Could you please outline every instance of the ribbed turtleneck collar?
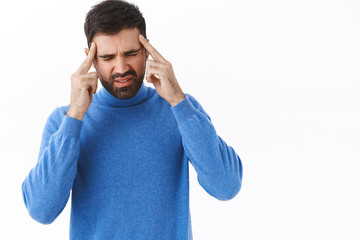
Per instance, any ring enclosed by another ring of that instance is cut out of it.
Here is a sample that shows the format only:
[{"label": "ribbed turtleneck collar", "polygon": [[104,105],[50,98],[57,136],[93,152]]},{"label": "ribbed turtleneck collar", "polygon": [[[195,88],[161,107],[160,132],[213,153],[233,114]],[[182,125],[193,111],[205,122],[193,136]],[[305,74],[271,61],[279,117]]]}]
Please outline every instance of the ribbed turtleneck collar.
[{"label": "ribbed turtleneck collar", "polygon": [[128,107],[132,106],[137,105],[145,101],[149,98],[151,93],[150,88],[150,87],[145,86],[145,85],[143,82],[137,94],[133,97],[129,99],[118,99],[110,94],[103,86],[95,95],[96,99],[101,103],[104,105],[112,107]]}]

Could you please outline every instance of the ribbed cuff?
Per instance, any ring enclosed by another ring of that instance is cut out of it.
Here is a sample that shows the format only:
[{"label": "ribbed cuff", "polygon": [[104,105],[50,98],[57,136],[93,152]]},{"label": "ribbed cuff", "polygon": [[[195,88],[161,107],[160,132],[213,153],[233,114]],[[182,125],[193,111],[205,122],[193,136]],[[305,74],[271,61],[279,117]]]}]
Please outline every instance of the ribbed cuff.
[{"label": "ribbed cuff", "polygon": [[58,132],[63,135],[69,137],[75,138],[79,138],[80,136],[81,129],[83,122],[80,120],[65,115],[61,124]]}]

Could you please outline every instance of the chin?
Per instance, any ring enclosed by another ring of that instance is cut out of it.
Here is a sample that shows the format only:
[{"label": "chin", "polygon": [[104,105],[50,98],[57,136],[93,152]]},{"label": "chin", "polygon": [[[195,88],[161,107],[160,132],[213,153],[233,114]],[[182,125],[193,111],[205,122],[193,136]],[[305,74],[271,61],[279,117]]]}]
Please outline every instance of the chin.
[{"label": "chin", "polygon": [[113,96],[118,99],[129,99],[135,96],[138,92],[141,86],[143,81],[134,81],[131,85],[119,88],[120,87],[115,87],[114,84],[107,82],[100,81],[105,89]]}]

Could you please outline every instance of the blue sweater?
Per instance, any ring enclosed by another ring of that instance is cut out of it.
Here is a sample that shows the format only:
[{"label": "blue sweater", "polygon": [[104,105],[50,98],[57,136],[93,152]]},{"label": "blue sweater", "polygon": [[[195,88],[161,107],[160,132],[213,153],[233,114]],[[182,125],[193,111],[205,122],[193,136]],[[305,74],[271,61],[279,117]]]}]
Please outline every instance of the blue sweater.
[{"label": "blue sweater", "polygon": [[199,184],[212,196],[220,200],[231,200],[240,190],[242,178],[242,165],[240,159],[233,149],[229,146],[217,135],[209,117],[200,105],[191,95],[187,94],[185,99],[174,107],[158,95],[154,89],[143,84],[135,97],[121,101],[102,88],[96,93],[89,108],[82,121],[70,117],[65,115],[69,106],[56,108],[48,118],[43,133],[38,161],[22,184],[23,199],[31,217],[42,224],[51,224],[62,211],[67,203],[72,189],[70,229],[70,239],[173,239],[192,239],[191,220],[189,205],[189,160],[196,171]]}]

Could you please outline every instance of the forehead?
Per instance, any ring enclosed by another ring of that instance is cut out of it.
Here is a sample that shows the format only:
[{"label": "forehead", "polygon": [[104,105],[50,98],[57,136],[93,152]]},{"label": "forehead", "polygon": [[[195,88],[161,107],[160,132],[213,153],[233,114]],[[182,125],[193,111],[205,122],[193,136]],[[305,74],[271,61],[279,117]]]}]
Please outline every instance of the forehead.
[{"label": "forehead", "polygon": [[93,39],[97,46],[97,51],[99,54],[104,53],[115,52],[119,51],[121,52],[128,51],[133,49],[137,49],[141,47],[141,43],[140,43],[138,38],[140,33],[138,29],[136,28],[126,28],[115,34],[106,34],[104,33],[96,34]]}]

